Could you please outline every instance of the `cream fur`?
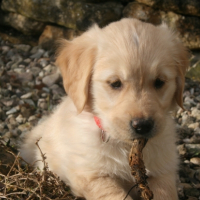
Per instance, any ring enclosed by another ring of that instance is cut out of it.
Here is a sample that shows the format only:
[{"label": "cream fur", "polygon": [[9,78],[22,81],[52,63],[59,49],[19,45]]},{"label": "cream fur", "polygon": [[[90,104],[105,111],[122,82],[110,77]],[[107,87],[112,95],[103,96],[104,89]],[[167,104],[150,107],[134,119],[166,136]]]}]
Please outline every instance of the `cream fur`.
[{"label": "cream fur", "polygon": [[[182,107],[182,93],[184,85],[184,76],[188,63],[187,53],[185,49],[172,32],[165,26],[158,27],[132,19],[124,19],[118,22],[113,23],[102,29],[95,26],[79,37],[70,42],[62,39],[61,47],[58,52],[57,63],[63,77],[65,89],[69,96],[64,98],[53,114],[32,130],[27,136],[21,150],[21,156],[31,164],[36,160],[41,160],[40,154],[34,142],[41,137],[39,144],[42,150],[46,155],[49,168],[58,174],[71,188],[75,195],[84,197],[89,200],[123,200],[127,192],[134,184],[134,180],[130,172],[128,161],[131,140],[138,136],[130,127],[130,121],[134,118],[146,118],[150,117],[154,119],[155,126],[143,151],[144,160],[147,171],[149,184],[154,193],[154,200],[177,200],[176,181],[176,175],[178,164],[178,158],[175,145],[176,137],[174,123],[169,114],[177,104]],[[109,140],[106,144],[101,139],[101,131],[94,122],[94,114],[100,118]],[[164,87],[155,90],[154,83],[157,78],[164,80]],[[121,88],[116,90],[111,88],[110,83],[119,80],[123,83]],[[140,199],[134,190],[125,200],[132,200]],[[42,161],[37,161],[36,165],[42,168]]]}]

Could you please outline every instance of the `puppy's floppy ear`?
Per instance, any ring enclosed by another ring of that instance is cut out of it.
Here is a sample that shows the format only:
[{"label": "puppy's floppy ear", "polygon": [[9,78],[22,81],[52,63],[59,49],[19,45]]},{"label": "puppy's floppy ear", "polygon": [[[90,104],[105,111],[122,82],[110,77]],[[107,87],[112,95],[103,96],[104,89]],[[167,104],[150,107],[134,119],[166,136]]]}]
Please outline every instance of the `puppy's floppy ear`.
[{"label": "puppy's floppy ear", "polygon": [[177,69],[177,73],[176,82],[177,86],[175,94],[175,99],[178,105],[183,109],[183,93],[184,89],[185,79],[186,70],[188,69],[189,65],[189,57],[190,55],[188,51],[179,40],[175,39],[176,50],[174,53],[174,57],[176,64]]},{"label": "puppy's floppy ear", "polygon": [[63,39],[60,42],[61,46],[58,50],[56,64],[59,68],[62,74],[65,91],[66,91],[73,101],[79,113],[83,110],[88,98],[89,84],[92,72],[92,70],[95,60],[96,49],[94,45],[92,45],[92,43],[83,33],[83,35],[77,38],[72,41],[68,41]]},{"label": "puppy's floppy ear", "polygon": [[162,23],[160,26],[166,32],[168,32],[170,37],[169,40],[171,39],[172,40],[173,52],[173,58],[176,64],[176,68],[177,72],[176,82],[177,86],[175,94],[175,100],[178,105],[183,109],[183,93],[184,89],[185,79],[186,70],[188,69],[189,65],[189,60],[190,54],[186,47],[184,47],[182,43],[178,37],[176,33],[176,31],[170,30],[167,24],[166,23]]}]

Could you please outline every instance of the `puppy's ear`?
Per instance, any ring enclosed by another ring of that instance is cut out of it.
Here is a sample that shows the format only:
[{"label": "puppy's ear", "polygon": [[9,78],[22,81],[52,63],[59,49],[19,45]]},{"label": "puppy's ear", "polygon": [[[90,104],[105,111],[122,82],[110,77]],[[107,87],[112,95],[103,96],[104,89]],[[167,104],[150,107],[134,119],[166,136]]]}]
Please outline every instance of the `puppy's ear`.
[{"label": "puppy's ear", "polygon": [[176,39],[175,43],[176,47],[176,51],[174,53],[174,58],[176,63],[177,69],[177,75],[176,80],[177,88],[175,94],[175,99],[178,105],[183,109],[183,93],[184,89],[185,79],[186,70],[188,69],[189,65],[189,57],[190,55],[188,51],[183,45],[181,42]]},{"label": "puppy's ear", "polygon": [[96,48],[91,44],[93,43],[88,41],[83,34],[83,35],[71,41],[64,40],[64,39],[60,41],[61,46],[58,50],[56,64],[59,68],[61,72],[63,78],[63,82],[65,90],[69,96],[70,96],[74,103],[79,113],[83,110],[88,98],[89,84],[92,72],[92,70],[95,60]]},{"label": "puppy's ear", "polygon": [[177,73],[176,82],[177,86],[175,94],[175,100],[178,105],[183,109],[183,93],[184,89],[185,79],[186,70],[188,69],[189,65],[189,60],[190,54],[186,47],[184,47],[182,43],[178,37],[176,33],[176,31],[170,30],[166,23],[162,23],[160,26],[166,32],[168,32],[170,37],[172,41],[173,51],[173,58],[176,64]]}]

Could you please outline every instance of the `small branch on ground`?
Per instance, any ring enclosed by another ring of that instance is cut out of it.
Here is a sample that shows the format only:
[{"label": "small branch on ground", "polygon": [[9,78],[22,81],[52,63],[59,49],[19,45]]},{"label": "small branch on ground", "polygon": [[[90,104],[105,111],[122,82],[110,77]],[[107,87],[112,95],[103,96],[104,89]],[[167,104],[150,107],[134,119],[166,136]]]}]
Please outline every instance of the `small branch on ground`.
[{"label": "small branch on ground", "polygon": [[0,139],[0,159],[1,157],[0,164],[0,199],[5,199],[9,200],[16,199],[36,200],[34,199],[50,200],[54,199],[58,200],[79,200],[71,194],[69,187],[62,181],[59,178],[56,174],[49,170],[46,160],[45,154],[43,154],[41,149],[39,145],[39,139],[36,143],[37,147],[39,148],[44,166],[42,170],[37,170],[30,165],[20,157],[19,152],[17,155],[10,146],[5,144],[5,142]]}]

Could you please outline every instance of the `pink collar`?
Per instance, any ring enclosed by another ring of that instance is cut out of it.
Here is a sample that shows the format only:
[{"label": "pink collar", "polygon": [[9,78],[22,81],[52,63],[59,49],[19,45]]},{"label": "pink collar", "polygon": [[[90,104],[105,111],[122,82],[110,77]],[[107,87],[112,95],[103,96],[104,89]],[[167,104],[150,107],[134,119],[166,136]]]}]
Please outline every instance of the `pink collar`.
[{"label": "pink collar", "polygon": [[104,143],[107,143],[109,141],[110,137],[109,136],[106,141],[106,137],[106,133],[102,126],[100,118],[99,118],[96,116],[94,116],[94,119],[96,124],[101,130],[101,138]]},{"label": "pink collar", "polygon": [[103,130],[101,123],[100,118],[99,118],[96,116],[94,116],[94,119],[97,126],[102,130]]}]

